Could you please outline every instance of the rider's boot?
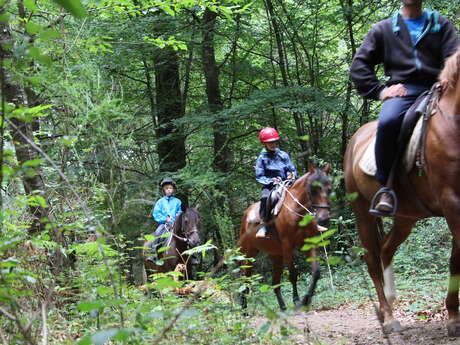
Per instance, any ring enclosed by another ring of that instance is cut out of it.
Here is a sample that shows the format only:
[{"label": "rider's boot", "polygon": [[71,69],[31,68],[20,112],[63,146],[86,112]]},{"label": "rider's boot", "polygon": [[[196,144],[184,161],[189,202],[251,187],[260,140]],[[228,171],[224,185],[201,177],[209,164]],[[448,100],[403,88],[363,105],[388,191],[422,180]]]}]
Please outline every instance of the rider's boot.
[{"label": "rider's boot", "polygon": [[392,212],[394,205],[391,195],[388,193],[383,193],[381,196],[379,201],[375,207],[378,211],[386,213]]},{"label": "rider's boot", "polygon": [[268,223],[270,222],[267,220],[262,220],[260,224],[262,224],[261,225],[257,232],[255,237],[258,238],[270,238],[271,236],[271,227]]}]

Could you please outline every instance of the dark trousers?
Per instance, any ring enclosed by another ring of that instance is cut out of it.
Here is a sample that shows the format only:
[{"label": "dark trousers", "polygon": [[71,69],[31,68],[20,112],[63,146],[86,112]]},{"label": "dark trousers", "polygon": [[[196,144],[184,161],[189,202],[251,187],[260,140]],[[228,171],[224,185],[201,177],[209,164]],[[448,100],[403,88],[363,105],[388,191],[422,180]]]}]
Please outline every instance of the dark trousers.
[{"label": "dark trousers", "polygon": [[260,212],[259,212],[261,219],[265,222],[269,221],[269,216],[270,216],[267,209],[267,199],[273,187],[269,186],[264,186],[261,191],[260,206]]},{"label": "dark trousers", "polygon": [[410,84],[405,84],[407,91],[407,96],[403,97],[397,97],[386,100],[383,104],[379,115],[376,139],[375,150],[376,161],[377,169],[376,178],[382,185],[386,185],[392,165],[396,158],[397,148],[397,141],[402,123],[406,112],[415,101],[420,94],[429,89],[429,87]]}]

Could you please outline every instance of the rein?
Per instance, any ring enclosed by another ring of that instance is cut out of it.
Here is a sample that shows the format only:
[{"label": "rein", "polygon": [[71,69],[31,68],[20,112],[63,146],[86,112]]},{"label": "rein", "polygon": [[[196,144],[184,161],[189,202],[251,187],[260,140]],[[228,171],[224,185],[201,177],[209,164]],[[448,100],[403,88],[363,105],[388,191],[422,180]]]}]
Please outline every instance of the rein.
[{"label": "rein", "polygon": [[[314,215],[314,213],[312,212],[306,207],[290,192],[288,188],[287,188],[283,185],[280,186],[291,196],[292,200],[306,211],[308,212],[306,214],[310,215]],[[283,203],[284,204],[282,205],[295,214],[301,217],[305,216],[303,215],[302,215],[295,211],[290,208],[290,207]]]},{"label": "rein", "polygon": [[182,237],[174,233],[172,233],[172,237],[173,236],[179,240],[180,240],[187,243],[188,241],[188,239],[184,237]]},{"label": "rein", "polygon": [[[282,184],[280,184],[281,188],[285,190],[285,192],[289,194],[294,202],[297,204],[307,212],[305,213],[307,214],[303,215],[297,212],[292,209],[286,204],[283,203],[283,206],[296,215],[300,217],[304,217],[304,216],[308,214],[309,215],[315,215],[315,212],[310,211],[307,207],[302,204],[289,190],[289,189]],[[327,205],[311,204],[311,208],[312,207],[316,209],[319,208],[326,209],[330,209],[330,206]],[[309,191],[309,197],[311,201],[312,199],[311,194]],[[311,173],[307,173],[307,177],[308,179],[308,175]]]},{"label": "rein", "polygon": [[[189,240],[187,237],[183,237],[178,235],[174,232],[175,228],[173,228],[172,235],[170,238],[174,237],[179,240],[188,244]],[[183,230],[185,226],[184,227],[183,220],[180,228],[182,229],[182,232],[184,232]],[[191,232],[189,233],[195,232],[199,232],[196,230],[194,230]]]}]

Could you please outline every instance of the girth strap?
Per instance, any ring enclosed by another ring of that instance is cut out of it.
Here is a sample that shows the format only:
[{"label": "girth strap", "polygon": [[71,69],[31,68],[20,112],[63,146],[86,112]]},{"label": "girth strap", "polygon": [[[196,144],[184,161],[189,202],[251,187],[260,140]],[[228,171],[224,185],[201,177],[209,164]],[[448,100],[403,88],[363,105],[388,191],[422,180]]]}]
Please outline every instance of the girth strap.
[{"label": "girth strap", "polygon": [[428,105],[424,112],[423,111],[423,116],[421,132],[419,144],[419,148],[417,158],[415,163],[419,170],[419,175],[422,175],[424,171],[424,167],[426,166],[425,151],[426,146],[427,128],[428,121],[434,113],[434,105],[439,101],[440,93],[440,83],[434,84],[429,93],[430,96]]}]

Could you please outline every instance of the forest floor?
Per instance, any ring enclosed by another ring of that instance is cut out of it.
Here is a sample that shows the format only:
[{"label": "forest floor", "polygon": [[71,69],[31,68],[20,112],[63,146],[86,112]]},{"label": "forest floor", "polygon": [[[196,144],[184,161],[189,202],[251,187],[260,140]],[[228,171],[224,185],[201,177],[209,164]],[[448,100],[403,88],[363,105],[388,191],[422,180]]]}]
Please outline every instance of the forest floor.
[{"label": "forest floor", "polygon": [[[340,345],[344,344],[365,345],[435,345],[460,344],[460,339],[447,337],[446,312],[444,308],[435,313],[421,313],[405,312],[400,308],[396,308],[394,313],[396,318],[400,321],[403,327],[403,332],[384,336],[371,303],[361,305],[348,305],[328,310],[320,310],[295,313],[287,317],[285,321],[301,331],[294,336],[293,343],[302,344]],[[260,325],[265,321],[260,318]]]}]

